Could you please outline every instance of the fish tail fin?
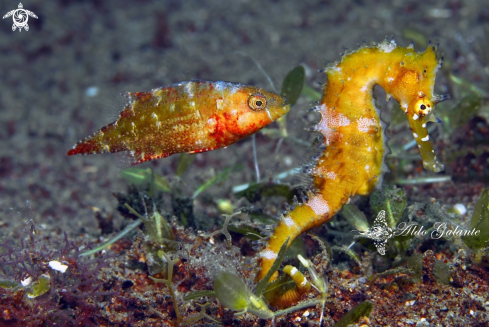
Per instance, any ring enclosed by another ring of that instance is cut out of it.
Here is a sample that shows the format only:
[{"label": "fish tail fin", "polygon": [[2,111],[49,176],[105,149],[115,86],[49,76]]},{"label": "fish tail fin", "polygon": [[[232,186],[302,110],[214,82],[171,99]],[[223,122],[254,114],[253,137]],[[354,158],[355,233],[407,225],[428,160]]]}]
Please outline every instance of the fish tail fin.
[{"label": "fish tail fin", "polygon": [[72,149],[66,154],[69,156],[80,154],[86,155],[89,154],[95,154],[107,152],[103,149],[102,148],[101,143],[96,140],[91,138],[88,138],[81,141],[74,145]]},{"label": "fish tail fin", "polygon": [[90,154],[113,153],[124,151],[128,150],[128,146],[120,136],[120,131],[118,127],[117,121],[115,122],[103,127],[98,131],[82,140],[76,143],[73,147],[67,154],[69,156],[78,154],[82,154],[86,155]]},{"label": "fish tail fin", "polygon": [[118,131],[115,130],[116,125],[113,123],[106,126],[97,132],[75,144],[71,150],[66,154],[69,156],[73,155],[80,154],[86,155],[91,154],[112,153],[124,151],[128,150],[128,149],[125,143],[121,141],[114,142],[114,139],[118,140],[117,139],[114,134]]}]

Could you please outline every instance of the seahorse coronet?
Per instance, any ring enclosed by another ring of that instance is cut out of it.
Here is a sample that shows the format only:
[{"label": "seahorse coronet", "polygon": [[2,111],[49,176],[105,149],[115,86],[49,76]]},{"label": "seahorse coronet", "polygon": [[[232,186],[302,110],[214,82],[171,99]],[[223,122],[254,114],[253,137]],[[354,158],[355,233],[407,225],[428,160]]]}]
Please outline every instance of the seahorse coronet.
[{"label": "seahorse coronet", "polygon": [[[379,44],[365,45],[354,51],[346,51],[339,61],[329,64],[323,71],[328,75],[320,103],[310,110],[321,114],[320,120],[306,130],[320,133],[323,137],[320,154],[311,156],[312,161],[302,167],[302,171],[310,175],[313,182],[306,194],[304,203],[300,203],[294,198],[294,208],[282,215],[264,250],[260,254],[260,270],[255,280],[261,280],[271,267],[282,244],[289,238],[289,245],[300,234],[329,220],[355,195],[368,195],[375,189],[381,187],[383,178],[388,169],[384,159],[390,150],[387,144],[388,138],[386,134],[387,124],[380,119],[380,110],[375,104],[373,89],[375,85],[379,85],[386,91],[386,98],[393,98],[398,101],[408,120],[410,128],[419,148],[424,168],[438,172],[443,170],[443,164],[439,162],[435,154],[428,134],[427,123],[437,121],[433,111],[436,104],[449,98],[448,96],[440,96],[433,93],[435,78],[442,61],[436,59],[437,46],[429,44],[425,52],[415,52],[413,42],[407,47],[399,47],[394,39],[387,39]],[[286,299],[274,293],[270,301],[273,306],[284,307],[293,302],[289,292]]]}]

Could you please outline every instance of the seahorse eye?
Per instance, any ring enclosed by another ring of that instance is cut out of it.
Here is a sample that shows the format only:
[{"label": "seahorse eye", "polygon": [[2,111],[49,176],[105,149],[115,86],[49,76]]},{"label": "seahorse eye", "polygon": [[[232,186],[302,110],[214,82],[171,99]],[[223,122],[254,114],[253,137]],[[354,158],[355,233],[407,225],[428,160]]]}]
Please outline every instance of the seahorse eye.
[{"label": "seahorse eye", "polygon": [[416,104],[414,108],[415,109],[414,112],[417,116],[422,117],[428,115],[432,110],[432,106],[431,102],[427,99],[425,98],[421,98]]},{"label": "seahorse eye", "polygon": [[267,100],[266,100],[265,96],[264,96],[260,94],[255,94],[251,96],[250,97],[248,102],[250,109],[251,109],[255,111],[260,111],[266,108],[267,104]]}]

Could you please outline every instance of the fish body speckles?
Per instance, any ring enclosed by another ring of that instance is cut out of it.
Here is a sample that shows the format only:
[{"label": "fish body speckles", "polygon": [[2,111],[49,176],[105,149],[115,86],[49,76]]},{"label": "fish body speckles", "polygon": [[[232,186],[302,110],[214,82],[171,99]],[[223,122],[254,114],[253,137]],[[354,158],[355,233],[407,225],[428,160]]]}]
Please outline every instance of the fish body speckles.
[{"label": "fish body speckles", "polygon": [[183,152],[192,153],[208,151],[224,147],[256,132],[287,113],[290,107],[281,96],[256,87],[227,82],[188,81],[144,92],[128,93],[129,102],[116,121],[104,127],[98,132],[77,143],[68,153],[68,155],[127,151],[133,164],[164,157]]}]

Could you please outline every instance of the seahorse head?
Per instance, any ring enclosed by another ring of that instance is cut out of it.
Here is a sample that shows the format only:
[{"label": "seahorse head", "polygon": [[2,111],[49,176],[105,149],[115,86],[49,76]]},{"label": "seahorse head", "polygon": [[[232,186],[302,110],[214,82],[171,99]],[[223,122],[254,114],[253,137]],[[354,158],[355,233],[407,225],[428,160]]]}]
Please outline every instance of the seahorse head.
[{"label": "seahorse head", "polygon": [[399,100],[402,109],[406,115],[411,130],[419,148],[423,161],[423,166],[427,169],[437,172],[441,172],[444,168],[443,164],[438,161],[434,152],[427,129],[427,122],[437,122],[434,112],[436,104],[449,98],[449,96],[440,96],[433,93],[436,74],[441,66],[443,59],[437,60],[436,53],[437,47],[429,45],[426,51],[422,53],[416,53],[412,47],[398,49],[404,53],[399,64],[399,71],[397,77],[394,79],[395,85],[389,85],[393,96]]}]

